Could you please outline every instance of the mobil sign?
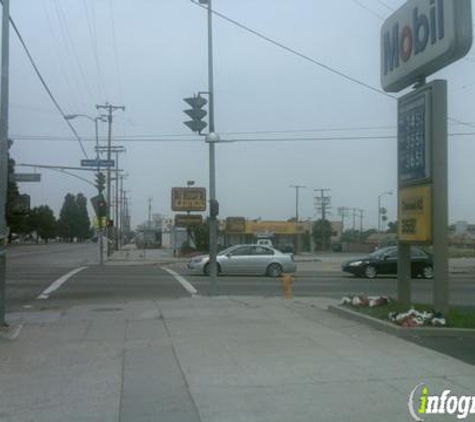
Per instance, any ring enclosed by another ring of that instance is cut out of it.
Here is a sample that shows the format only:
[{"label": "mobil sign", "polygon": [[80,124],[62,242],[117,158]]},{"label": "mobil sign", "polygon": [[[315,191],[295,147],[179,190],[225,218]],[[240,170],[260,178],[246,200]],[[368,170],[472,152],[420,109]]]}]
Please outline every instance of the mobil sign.
[{"label": "mobil sign", "polygon": [[401,90],[457,60],[464,56],[470,49],[472,42],[471,0],[409,0],[389,17],[384,23],[381,32],[381,78],[383,90],[390,92],[396,92]]}]

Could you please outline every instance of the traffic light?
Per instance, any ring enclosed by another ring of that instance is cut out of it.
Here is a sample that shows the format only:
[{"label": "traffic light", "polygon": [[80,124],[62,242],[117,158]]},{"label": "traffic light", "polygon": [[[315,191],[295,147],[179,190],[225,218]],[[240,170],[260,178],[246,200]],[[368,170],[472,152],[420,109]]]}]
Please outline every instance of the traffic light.
[{"label": "traffic light", "polygon": [[183,111],[193,120],[184,122],[184,124],[190,128],[193,132],[197,132],[201,135],[201,131],[207,127],[207,123],[202,120],[208,113],[202,108],[207,104],[207,100],[199,94],[193,97],[187,98],[183,100],[193,108],[189,109]]},{"label": "traffic light", "polygon": [[219,215],[219,203],[217,200],[213,199],[211,200],[210,201],[210,217],[215,218]]},{"label": "traffic light", "polygon": [[103,173],[99,172],[97,172],[96,175],[96,184],[95,184],[99,192],[103,192],[105,187],[105,176]]},{"label": "traffic light", "polygon": [[114,223],[113,219],[110,219],[110,218],[106,220],[106,227],[114,227]]},{"label": "traffic light", "polygon": [[107,216],[107,203],[103,195],[101,194],[100,194],[90,199],[97,216],[99,219]]}]

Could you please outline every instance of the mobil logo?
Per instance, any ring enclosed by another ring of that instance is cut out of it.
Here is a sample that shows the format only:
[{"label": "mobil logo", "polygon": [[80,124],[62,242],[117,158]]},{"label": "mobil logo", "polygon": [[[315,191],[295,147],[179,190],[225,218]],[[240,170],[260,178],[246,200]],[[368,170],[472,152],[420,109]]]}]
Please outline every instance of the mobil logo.
[{"label": "mobil logo", "polygon": [[383,89],[392,92],[396,92],[429,75],[464,56],[472,45],[471,0],[409,0],[386,20],[381,31],[381,78]]},{"label": "mobil logo", "polygon": [[424,14],[420,7],[414,7],[411,14],[412,18],[411,22],[406,24],[394,23],[391,29],[385,31],[384,36],[384,73],[392,72],[395,68],[399,67],[400,61],[406,62],[410,59],[412,55],[417,55],[424,52],[430,39],[430,44],[433,45],[438,41],[443,40],[445,35],[444,26],[444,4],[443,0],[429,0],[429,14]]}]

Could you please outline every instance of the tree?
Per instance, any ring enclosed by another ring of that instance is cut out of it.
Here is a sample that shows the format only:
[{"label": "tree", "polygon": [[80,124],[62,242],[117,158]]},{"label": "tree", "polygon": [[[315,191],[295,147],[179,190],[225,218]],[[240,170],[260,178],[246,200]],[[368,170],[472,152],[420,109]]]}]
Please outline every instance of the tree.
[{"label": "tree", "polygon": [[[27,215],[18,214],[14,210],[14,205],[17,199],[20,195],[17,183],[13,179],[12,175],[14,174],[15,170],[15,161],[11,159],[9,153],[8,160],[8,178],[7,191],[6,214],[6,222],[9,229],[9,237],[8,241],[11,242],[13,233],[22,233],[26,225]],[[10,148],[13,142],[10,139],[8,142],[8,148]]]},{"label": "tree", "polygon": [[41,205],[43,206],[36,207],[31,210],[29,218],[31,230],[36,230],[36,242],[39,243],[39,237],[45,240],[45,243],[48,243],[48,240],[56,237],[57,225],[56,219],[53,212],[49,206],[45,205]]},{"label": "tree", "polygon": [[201,251],[205,251],[209,250],[209,229],[207,223],[202,224],[195,224],[188,227],[187,230],[194,243],[197,250]]},{"label": "tree", "polygon": [[60,213],[58,224],[58,228],[59,234],[62,238],[71,242],[76,238],[81,241],[91,236],[90,222],[87,211],[87,200],[83,194],[78,194],[76,198],[72,193],[68,193],[65,197]]},{"label": "tree", "polygon": [[386,233],[397,233],[398,231],[398,224],[397,220],[393,222],[389,222],[387,225],[388,227],[388,231],[387,229]]},{"label": "tree", "polygon": [[325,250],[329,248],[332,231],[331,223],[327,220],[321,220],[321,219],[314,222],[312,228],[312,235],[315,245],[315,250]]},{"label": "tree", "polygon": [[81,193],[79,193],[76,198],[76,202],[78,209],[78,232],[76,236],[82,241],[90,237],[91,237],[91,225],[87,209],[87,198]]}]

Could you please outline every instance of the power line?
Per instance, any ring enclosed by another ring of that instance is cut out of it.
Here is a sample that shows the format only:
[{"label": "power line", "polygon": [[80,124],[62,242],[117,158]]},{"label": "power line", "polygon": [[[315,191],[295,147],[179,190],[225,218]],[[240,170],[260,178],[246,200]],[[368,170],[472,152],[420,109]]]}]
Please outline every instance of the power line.
[{"label": "power line", "polygon": [[[66,123],[74,134],[86,158],[88,158],[88,156],[80,137],[76,130],[66,118],[65,119],[66,115],[52,93],[50,89],[46,83],[37,66],[29,50],[26,45],[24,40],[19,31],[11,16],[10,16],[9,20],[19,40],[27,55],[29,60],[33,67],[35,72],[39,78],[41,83],[47,92],[49,96],[53,102],[55,106],[63,117]],[[0,0],[0,2],[3,7],[3,0]]]},{"label": "power line", "polygon": [[377,1],[382,5],[388,9],[388,10],[392,11],[396,10],[394,8],[388,5],[388,4],[381,0],[375,0]]},{"label": "power line", "polygon": [[[357,84],[377,93],[397,101],[397,97],[370,85],[327,65],[312,58],[267,36],[242,24],[215,10],[212,10],[212,13],[224,20],[276,46],[301,58],[327,70],[347,80]],[[455,118],[448,117],[448,120],[470,127],[475,128],[474,124],[463,122]],[[192,3],[202,8],[207,10],[207,7],[199,3],[195,0],[191,0]]]},{"label": "power line", "polygon": [[109,0],[109,4],[111,19],[111,24],[113,43],[115,60],[116,62],[116,69],[117,77],[119,92],[119,99],[122,104],[123,102],[123,94],[121,80],[121,75],[119,63],[119,58],[117,45],[117,41],[115,21],[114,14],[113,1]]},{"label": "power line", "polygon": [[[371,140],[393,140],[397,139],[397,135],[386,135],[378,136],[338,136],[316,137],[297,137],[275,138],[247,138],[227,139],[222,142],[238,143],[249,142],[257,143],[260,142],[302,142],[325,141],[348,141]],[[197,143],[202,142],[202,138],[190,138],[186,139],[174,138],[144,138],[131,136],[129,137],[114,137],[121,142],[138,143]],[[19,141],[40,141],[63,142],[75,142],[75,138],[56,136],[12,135],[12,139]],[[455,137],[474,136],[475,132],[460,132],[458,133],[451,133],[447,135],[450,137]],[[92,138],[84,138],[82,142],[97,142]]]},{"label": "power line", "polygon": [[71,49],[72,55],[75,61],[84,85],[90,96],[94,99],[94,95],[86,77],[80,60],[77,51],[75,44],[70,31],[66,16],[62,7],[61,3],[57,0],[55,0],[56,13],[58,14],[58,19],[65,44],[67,46],[66,40],[69,40],[69,44]]},{"label": "power line", "polygon": [[[318,66],[345,79],[378,93],[393,99],[395,99],[394,96],[372,86],[353,77],[346,74],[312,58],[269,37],[234,20],[225,15],[212,9],[212,13],[224,20],[225,20],[242,29],[276,46]],[[192,3],[204,9],[208,9],[195,0],[191,0]]]},{"label": "power line", "polygon": [[51,36],[55,48],[54,49],[57,56],[64,79],[69,89],[70,94],[72,98],[70,101],[75,108],[79,108],[78,106],[79,102],[78,100],[79,96],[76,90],[78,87],[71,83],[71,80],[66,70],[65,61],[61,54],[61,50],[59,47],[58,39],[53,28],[52,22],[52,18],[51,18],[44,0],[41,1],[43,9]]},{"label": "power line", "polygon": [[353,2],[370,13],[371,14],[376,17],[380,20],[384,20],[384,18],[372,9],[369,7],[363,4],[358,0],[352,0]]},{"label": "power line", "polygon": [[93,26],[92,26],[88,7],[87,6],[86,0],[83,0],[83,4],[85,11],[86,18],[93,52],[94,59],[98,76],[99,86],[101,87],[106,98],[108,97],[107,90],[105,86],[101,68],[98,55],[97,44],[97,39],[95,31],[93,31]]}]

